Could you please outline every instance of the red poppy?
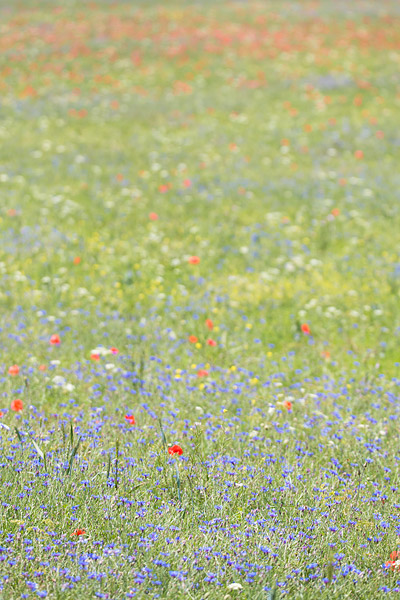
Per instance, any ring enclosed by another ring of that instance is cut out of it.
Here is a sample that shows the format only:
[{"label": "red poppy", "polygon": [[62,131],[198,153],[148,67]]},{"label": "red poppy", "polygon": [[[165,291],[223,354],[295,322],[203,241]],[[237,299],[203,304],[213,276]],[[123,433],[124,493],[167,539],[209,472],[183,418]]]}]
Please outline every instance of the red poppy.
[{"label": "red poppy", "polygon": [[83,529],[77,529],[70,535],[73,536],[80,536],[85,534],[87,532]]},{"label": "red poppy", "polygon": [[196,265],[200,263],[200,258],[197,256],[191,256],[190,258],[189,256],[188,262],[191,264]]},{"label": "red poppy", "polygon": [[19,369],[18,365],[13,365],[9,367],[8,372],[9,374],[14,376],[19,374]]},{"label": "red poppy", "polygon": [[390,555],[390,561],[386,562],[386,566],[391,568],[391,570],[400,570],[400,562],[399,564],[400,558],[400,551],[392,551]]},{"label": "red poppy", "polygon": [[100,355],[97,353],[92,353],[90,356],[90,358],[94,361],[99,361],[100,359]]},{"label": "red poppy", "polygon": [[168,448],[168,452],[171,456],[172,455],[178,454],[180,457],[183,453],[183,452],[182,448],[178,445],[174,445]]},{"label": "red poppy", "polygon": [[42,365],[38,365],[40,366],[38,367],[40,371],[44,371],[47,370],[47,366],[44,364],[40,364]]},{"label": "red poppy", "polygon": [[209,330],[212,330],[214,326],[213,322],[210,318],[206,319],[205,323]]},{"label": "red poppy", "polygon": [[12,411],[19,412],[23,409],[23,404],[22,400],[18,399],[15,399],[11,401],[11,405],[10,406]]},{"label": "red poppy", "polygon": [[153,221],[158,220],[158,214],[154,212],[151,212],[149,215],[149,219]]},{"label": "red poppy", "polygon": [[159,186],[159,190],[161,193],[165,193],[167,192],[169,188],[168,185],[164,184],[162,184]]},{"label": "red poppy", "polygon": [[210,346],[214,347],[217,346],[217,342],[211,338],[207,340],[207,344]]},{"label": "red poppy", "polygon": [[125,419],[130,425],[135,425],[135,417],[132,415],[127,415],[126,414]]},{"label": "red poppy", "polygon": [[37,96],[37,92],[36,91],[32,86],[28,85],[22,91],[20,95],[20,97],[25,98],[31,96],[29,97],[33,97]]},{"label": "red poppy", "polygon": [[118,354],[119,350],[117,348],[113,347],[111,347],[110,350],[113,355],[114,355]]},{"label": "red poppy", "polygon": [[61,339],[60,338],[57,334],[53,334],[50,339],[50,344],[53,345],[59,345],[61,343]]},{"label": "red poppy", "polygon": [[304,334],[309,335],[311,334],[311,332],[310,328],[308,324],[302,324],[301,326],[301,330]]},{"label": "red poppy", "polygon": [[191,187],[192,183],[190,179],[185,179],[183,182],[184,187],[188,188]]},{"label": "red poppy", "polygon": [[81,257],[77,256],[75,258],[74,256],[73,263],[73,264],[78,265],[81,263]]},{"label": "red poppy", "polygon": [[292,409],[292,404],[289,400],[285,400],[283,403],[283,406],[290,412]]},{"label": "red poppy", "polygon": [[0,411],[0,417],[1,419],[4,415],[3,411]]},{"label": "red poppy", "polygon": [[209,372],[207,370],[201,369],[197,372],[197,376],[200,377],[205,377],[209,375]]},{"label": "red poppy", "polygon": [[196,336],[192,335],[190,337],[189,335],[189,339],[188,337],[190,343],[194,343],[193,344],[198,342],[198,338]]},{"label": "red poppy", "polygon": [[332,209],[331,214],[335,217],[339,216],[340,212],[341,211],[337,208],[333,208],[335,209]]},{"label": "red poppy", "polygon": [[362,150],[356,150],[354,154],[355,157],[360,160],[361,159],[364,157],[364,154]]}]

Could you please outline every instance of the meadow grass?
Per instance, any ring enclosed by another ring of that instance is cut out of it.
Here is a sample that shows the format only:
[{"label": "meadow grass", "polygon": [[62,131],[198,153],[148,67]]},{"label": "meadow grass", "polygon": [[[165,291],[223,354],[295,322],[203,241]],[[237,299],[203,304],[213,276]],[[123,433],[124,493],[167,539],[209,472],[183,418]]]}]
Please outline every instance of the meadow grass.
[{"label": "meadow grass", "polygon": [[399,452],[400,318],[400,227],[399,116],[400,12],[398,2],[276,2],[38,2],[23,0],[0,6],[1,57],[0,186],[0,348],[1,411],[0,598],[105,598],[111,600],[134,598],[245,600],[371,599],[397,596],[400,590],[396,551],[400,547]]}]

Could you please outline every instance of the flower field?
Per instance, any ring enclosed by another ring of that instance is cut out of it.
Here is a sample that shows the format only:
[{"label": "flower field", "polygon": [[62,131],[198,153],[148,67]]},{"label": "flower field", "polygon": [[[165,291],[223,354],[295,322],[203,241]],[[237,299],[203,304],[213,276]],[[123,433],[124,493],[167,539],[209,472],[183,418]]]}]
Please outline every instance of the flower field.
[{"label": "flower field", "polygon": [[97,599],[160,598],[168,600],[310,600],[398,598],[400,586],[400,9],[396,0],[186,1],[21,1],[0,6],[0,274],[0,489],[0,598]]}]

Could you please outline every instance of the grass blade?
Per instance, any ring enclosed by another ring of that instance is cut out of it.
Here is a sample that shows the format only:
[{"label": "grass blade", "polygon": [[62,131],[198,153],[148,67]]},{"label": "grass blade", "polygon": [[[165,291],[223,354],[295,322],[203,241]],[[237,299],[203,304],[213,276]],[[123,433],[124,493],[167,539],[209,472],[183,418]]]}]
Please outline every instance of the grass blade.
[{"label": "grass blade", "polygon": [[167,447],[167,442],[165,434],[163,428],[161,420],[161,418],[158,418],[158,420],[160,428],[162,440],[163,445],[166,450]]},{"label": "grass blade", "polygon": [[31,439],[32,443],[37,453],[42,460],[44,460],[44,454],[43,452],[38,445],[34,439]]},{"label": "grass blade", "polygon": [[16,432],[18,437],[21,444],[23,443],[23,439],[19,430],[16,426],[15,429]]},{"label": "grass blade", "polygon": [[108,480],[110,475],[111,465],[111,457],[109,453],[108,456],[108,461],[107,468],[106,483]]},{"label": "grass blade", "polygon": [[180,504],[181,502],[181,490],[180,492],[181,484],[179,472],[178,464],[179,463],[175,462],[176,472],[176,476],[178,493],[178,497]]},{"label": "grass blade", "polygon": [[73,461],[76,454],[82,438],[82,436],[80,436],[76,445],[72,450],[67,471],[66,475],[70,475],[72,468]]},{"label": "grass blade", "polygon": [[73,447],[74,439],[74,435],[73,426],[72,422],[70,422],[70,442],[71,448]]},{"label": "grass blade", "polygon": [[42,451],[34,439],[32,437],[32,442],[35,449],[40,458],[43,460],[45,470],[47,473],[47,462],[46,453]]},{"label": "grass blade", "polygon": [[268,600],[278,600],[277,597],[277,589],[275,586],[269,593]]},{"label": "grass blade", "polygon": [[119,441],[117,438],[116,443],[116,450],[115,469],[115,475],[114,486],[116,490],[118,487],[118,465],[119,447]]}]

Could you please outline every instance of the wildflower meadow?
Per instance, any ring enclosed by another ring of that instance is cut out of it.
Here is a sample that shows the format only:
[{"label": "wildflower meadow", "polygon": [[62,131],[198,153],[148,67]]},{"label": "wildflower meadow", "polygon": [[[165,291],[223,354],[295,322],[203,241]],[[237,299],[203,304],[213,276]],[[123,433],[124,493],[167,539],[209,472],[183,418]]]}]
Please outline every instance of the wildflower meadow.
[{"label": "wildflower meadow", "polygon": [[199,0],[80,0],[18,0],[0,4],[0,351],[0,599],[101,599],[156,598],[171,600],[370,600],[400,596],[400,3],[395,0]]}]

